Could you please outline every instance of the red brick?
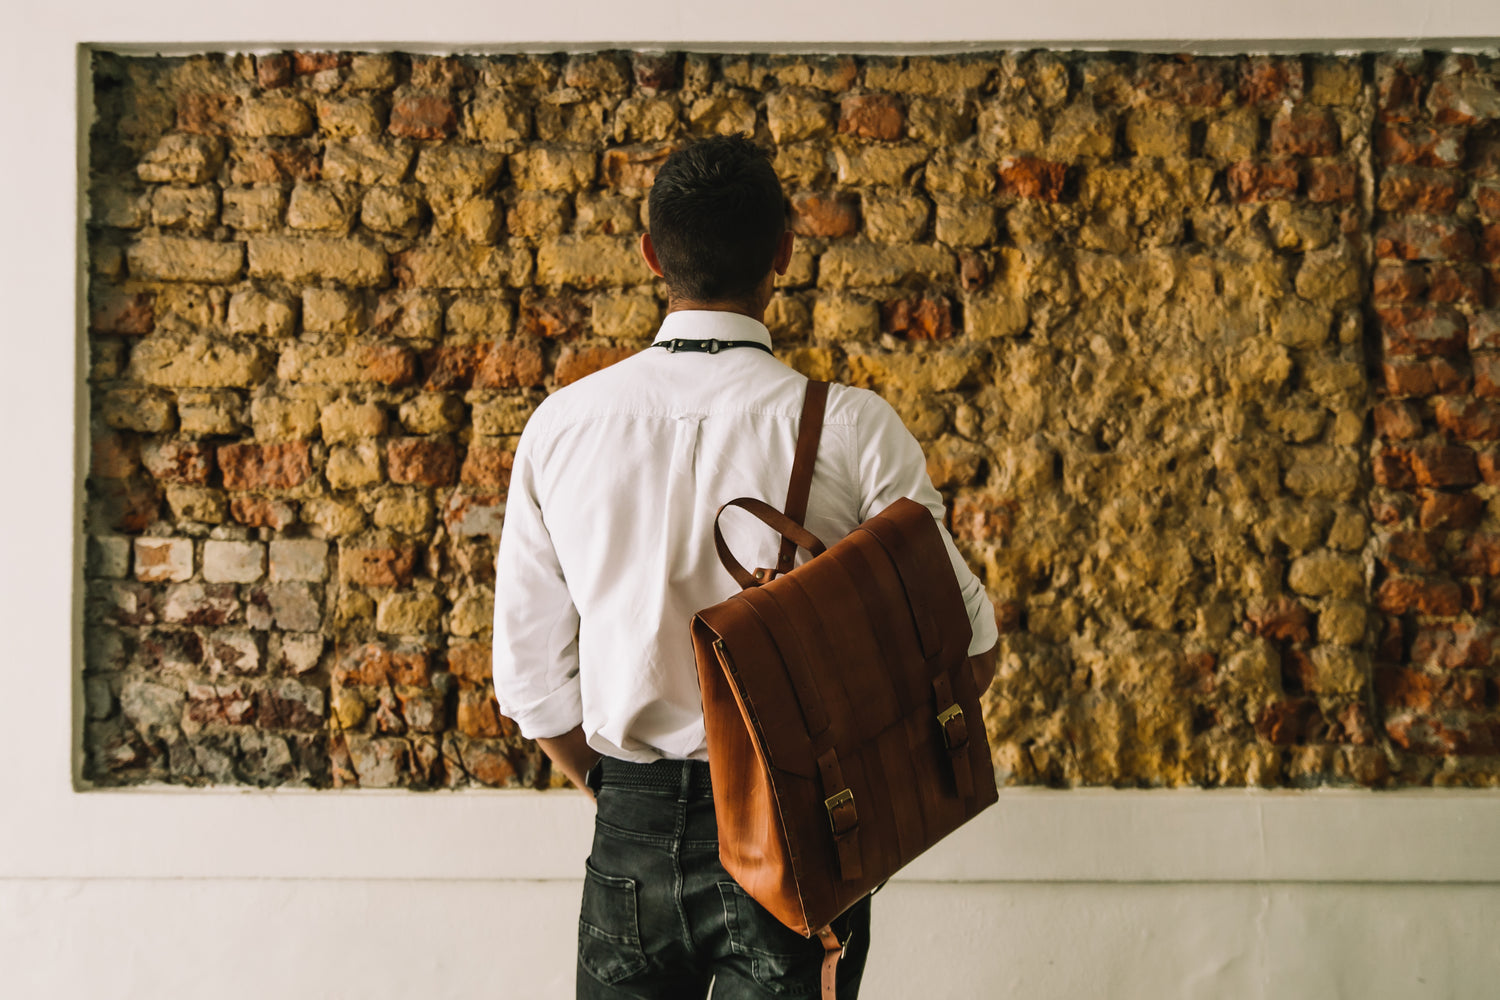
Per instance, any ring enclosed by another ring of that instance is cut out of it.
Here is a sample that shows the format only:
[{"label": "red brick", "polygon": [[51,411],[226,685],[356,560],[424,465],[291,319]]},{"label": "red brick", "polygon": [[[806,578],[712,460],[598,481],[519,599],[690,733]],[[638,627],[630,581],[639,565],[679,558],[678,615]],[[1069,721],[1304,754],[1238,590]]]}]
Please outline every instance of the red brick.
[{"label": "red brick", "polygon": [[1383,121],[1409,121],[1420,115],[1420,94],[1426,78],[1423,55],[1417,53],[1395,55],[1383,55],[1377,59],[1375,73],[1378,108]]},{"label": "red brick", "polygon": [[858,205],[854,198],[836,193],[801,192],[791,198],[792,215],[791,230],[798,235],[813,237],[838,238],[852,235],[858,231],[860,220]]},{"label": "red brick", "polygon": [[954,500],[952,508],[952,532],[957,537],[976,542],[1000,542],[1008,538],[1014,527],[1019,505],[1013,498],[970,494],[960,496]]},{"label": "red brick", "polygon": [[1407,218],[1385,223],[1375,233],[1375,252],[1378,259],[1421,260],[1452,260],[1465,261],[1474,258],[1475,242],[1472,234],[1461,222],[1432,219]]},{"label": "red brick", "polygon": [[1459,167],[1464,161],[1464,141],[1461,133],[1451,129],[1441,129],[1425,124],[1393,125],[1382,128],[1376,133],[1375,148],[1384,161],[1391,164],[1432,167],[1450,169]]},{"label": "red brick", "polygon": [[677,53],[632,52],[631,59],[633,76],[638,87],[659,91],[674,88],[677,84],[677,65],[679,57]]},{"label": "red brick", "polygon": [[1451,397],[1438,397],[1434,403],[1434,414],[1439,427],[1452,437],[1461,440],[1500,440],[1500,404],[1482,400],[1473,400]]},{"label": "red brick", "polygon": [[461,471],[460,480],[464,485],[504,492],[508,487],[514,456],[512,451],[491,446],[470,444]]},{"label": "red brick", "polygon": [[1308,609],[1294,598],[1282,597],[1257,605],[1251,606],[1245,628],[1248,633],[1270,639],[1298,642],[1307,642],[1311,640],[1313,619]]},{"label": "red brick", "polygon": [[1473,754],[1493,754],[1500,739],[1500,725],[1488,720],[1461,723],[1420,715],[1404,715],[1386,722],[1386,733],[1397,746],[1412,752],[1437,756]]},{"label": "red brick", "polygon": [[592,346],[579,348],[569,347],[564,349],[558,359],[554,373],[558,387],[562,387],[603,369],[636,353],[634,348],[622,347]]},{"label": "red brick", "polygon": [[92,477],[107,479],[128,479],[140,468],[140,449],[136,435],[125,432],[103,431],[95,433],[91,441],[91,457],[89,472]]},{"label": "red brick", "polygon": [[1419,516],[1419,525],[1426,530],[1451,529],[1470,529],[1478,526],[1484,515],[1485,503],[1484,498],[1472,493],[1429,492],[1423,496]]},{"label": "red brick", "polygon": [[326,70],[340,68],[349,64],[350,56],[346,53],[322,51],[296,51],[292,57],[294,72],[298,75],[312,75]]},{"label": "red brick", "polygon": [[1489,222],[1495,222],[1500,221],[1500,183],[1492,181],[1477,182],[1473,189],[1473,195],[1476,207],[1482,220]]},{"label": "red brick", "polygon": [[1246,60],[1240,70],[1238,93],[1241,100],[1248,104],[1279,104],[1288,99],[1297,100],[1303,95],[1304,81],[1304,71],[1300,59],[1293,57],[1253,56]]},{"label": "red brick", "polygon": [[646,191],[652,186],[661,167],[679,145],[672,143],[647,146],[616,147],[605,150],[601,159],[601,174],[605,184],[612,188],[640,191]]},{"label": "red brick", "polygon": [[1465,95],[1466,85],[1473,87],[1480,86],[1479,81],[1472,78],[1466,79],[1456,76],[1435,81],[1429,91],[1427,106],[1439,124],[1470,126],[1481,124],[1482,119],[1474,114],[1473,102]]},{"label": "red brick", "polygon": [[889,94],[867,94],[843,98],[841,103],[838,132],[865,138],[892,141],[901,138],[905,125],[905,116],[903,104],[897,96]]},{"label": "red brick", "polygon": [[442,139],[451,134],[456,126],[456,117],[452,101],[447,95],[432,93],[415,93],[402,97],[393,104],[390,115],[389,130],[394,135],[417,139]]},{"label": "red brick", "polygon": [[1376,590],[1375,601],[1378,609],[1388,614],[1402,614],[1413,613],[1443,617],[1455,617],[1462,611],[1462,595],[1460,585],[1455,581],[1443,579],[1388,578]]},{"label": "red brick", "polygon": [[464,735],[477,738],[500,738],[515,734],[514,724],[501,716],[493,695],[483,690],[464,689],[459,691],[456,719],[457,728]]},{"label": "red brick", "polygon": [[1272,703],[1262,710],[1255,723],[1255,730],[1261,738],[1275,745],[1288,746],[1301,742],[1311,725],[1318,721],[1318,711],[1315,702],[1306,698],[1291,698]]},{"label": "red brick", "polygon": [[1218,104],[1227,92],[1224,77],[1225,62],[1219,58],[1184,55],[1169,59],[1152,59],[1145,62],[1145,77],[1141,82],[1141,90],[1148,97],[1180,104],[1206,107]]},{"label": "red brick", "polygon": [[1500,484],[1500,453],[1493,449],[1478,449],[1478,461],[1481,478],[1486,485],[1495,485]]},{"label": "red brick", "polygon": [[1298,185],[1298,174],[1294,165],[1284,162],[1265,162],[1243,161],[1229,166],[1226,177],[1231,197],[1238,202],[1252,202],[1290,199],[1296,197]]},{"label": "red brick", "polygon": [[1383,262],[1376,266],[1373,277],[1373,295],[1376,300],[1413,301],[1422,298],[1427,288],[1427,269],[1420,265]]},{"label": "red brick", "polygon": [[1410,456],[1403,450],[1389,448],[1376,455],[1372,463],[1373,478],[1378,485],[1395,490],[1408,490],[1414,488],[1416,484],[1415,476],[1411,468]]},{"label": "red brick", "polygon": [[1458,445],[1426,444],[1411,447],[1407,452],[1418,485],[1425,487],[1448,487],[1473,485],[1479,481],[1475,452],[1471,448]]},{"label": "red brick", "polygon": [[1277,117],[1271,122],[1269,150],[1273,156],[1328,156],[1336,154],[1340,147],[1340,129],[1332,114],[1324,110],[1296,110]]},{"label": "red brick", "polygon": [[1411,515],[1413,506],[1411,497],[1384,489],[1375,491],[1369,500],[1368,505],[1372,519],[1378,524],[1389,527],[1398,524]]},{"label": "red brick", "polygon": [[306,481],[312,474],[309,444],[304,441],[270,444],[238,443],[220,447],[217,452],[218,464],[223,471],[224,485],[229,490],[290,489]]},{"label": "red brick", "polygon": [[1314,203],[1353,202],[1356,196],[1358,177],[1358,169],[1355,164],[1346,162],[1311,164],[1304,170],[1307,197]]},{"label": "red brick", "polygon": [[1413,404],[1403,401],[1389,400],[1377,404],[1373,409],[1374,425],[1377,436],[1387,440],[1404,440],[1419,437],[1423,431],[1423,422],[1420,410]]},{"label": "red brick", "polygon": [[885,301],[880,306],[882,331],[904,337],[909,340],[947,340],[953,337],[952,306],[945,296],[938,295]]},{"label": "red brick", "polygon": [[387,442],[387,460],[390,480],[396,483],[436,487],[452,485],[456,479],[459,464],[456,446],[447,438],[406,437],[392,439]]},{"label": "red brick", "polygon": [[1436,572],[1442,545],[1441,536],[1424,531],[1401,531],[1391,533],[1382,540],[1379,555],[1380,562],[1389,569],[1400,571]]},{"label": "red brick", "polygon": [[1004,190],[1019,198],[1056,202],[1061,199],[1066,178],[1067,168],[1065,164],[1032,157],[1009,157],[1001,160],[998,165],[999,179]]},{"label": "red brick", "polygon": [[1459,709],[1480,710],[1484,709],[1484,684],[1481,676],[1471,673],[1459,673],[1440,676],[1405,668],[1389,667],[1376,670],[1375,685],[1377,696],[1385,709],[1414,709],[1425,712],[1437,709]]},{"label": "red brick", "polygon": [[127,293],[115,291],[94,294],[88,330],[93,334],[144,335],[154,331],[154,313],[155,295],[150,293]]},{"label": "red brick", "polygon": [[187,93],[179,98],[176,111],[177,127],[182,131],[201,134],[226,135],[233,129],[239,110],[240,98],[226,94],[200,93]]},{"label": "red brick", "polygon": [[1500,577],[1500,536],[1485,534],[1472,534],[1464,539],[1463,547],[1453,561],[1453,572],[1463,576],[1477,576]]},{"label": "red brick", "polygon": [[1494,626],[1480,623],[1454,622],[1421,627],[1412,643],[1411,662],[1417,666],[1443,670],[1480,669],[1488,666],[1493,658],[1497,638]]},{"label": "red brick", "polygon": [[1482,231],[1478,251],[1480,260],[1489,265],[1500,264],[1500,223],[1485,226]]},{"label": "red brick", "polygon": [[295,507],[285,501],[254,497],[236,497],[230,500],[230,515],[236,521],[249,527],[264,527],[279,531],[293,524],[297,519]]},{"label": "red brick", "polygon": [[984,257],[979,253],[969,250],[959,252],[960,276],[960,283],[962,288],[967,291],[972,291],[985,285],[989,279],[989,267]]},{"label": "red brick", "polygon": [[518,328],[521,335],[561,340],[570,339],[583,334],[589,330],[589,309],[584,301],[575,296],[563,295],[554,296],[524,295],[520,303]]},{"label": "red brick", "polygon": [[369,686],[393,684],[416,687],[428,687],[431,681],[431,665],[428,651],[421,649],[399,648],[395,650],[374,642],[353,647],[341,656],[333,678],[337,684]]},{"label": "red brick", "polygon": [[1467,322],[1463,314],[1449,307],[1435,306],[1390,306],[1375,310],[1380,323],[1383,348],[1387,356],[1425,357],[1435,355],[1461,355],[1467,345]]},{"label": "red brick", "polygon": [[188,718],[201,724],[219,723],[233,725],[252,725],[256,719],[256,704],[252,694],[239,686],[225,687],[206,684],[189,684],[184,711]]},{"label": "red brick", "polygon": [[1435,214],[1447,214],[1453,211],[1463,194],[1464,182],[1461,176],[1450,172],[1408,167],[1394,167],[1384,173],[1379,182],[1378,209],[1388,212]]},{"label": "red brick", "polygon": [[[1428,299],[1431,303],[1462,305],[1478,308],[1483,307],[1485,278],[1483,270],[1477,266],[1464,264],[1434,264],[1427,267]],[[1473,339],[1473,320],[1471,320],[1471,344]]]},{"label": "red brick", "polygon": [[503,388],[530,387],[542,384],[544,373],[542,354],[537,348],[514,341],[505,341],[491,345],[484,352],[473,377],[473,385],[477,388]]},{"label": "red brick", "polygon": [[491,645],[483,643],[464,643],[448,647],[447,653],[447,670],[462,681],[482,685],[491,679]]},{"label": "red brick", "polygon": [[490,348],[485,345],[448,345],[435,348],[422,354],[423,390],[429,392],[440,392],[467,388],[472,385],[478,365]]},{"label": "red brick", "polygon": [[1500,354],[1490,352],[1474,353],[1471,358],[1474,374],[1473,394],[1482,398],[1493,398],[1500,397]]},{"label": "red brick", "polygon": [[142,532],[156,520],[160,503],[160,496],[153,481],[134,479],[96,481],[90,479],[89,488],[93,500],[89,515],[91,523],[98,521],[117,531],[132,534]]},{"label": "red brick", "polygon": [[257,83],[263,89],[275,89],[287,86],[291,83],[293,74],[293,61],[291,55],[285,52],[279,52],[258,56],[256,60]]},{"label": "red brick", "polygon": [[356,584],[368,586],[407,586],[415,575],[419,553],[416,546],[375,546],[365,547],[350,545],[341,547],[339,554],[339,571],[341,579]]},{"label": "red brick", "polygon": [[214,448],[203,441],[172,439],[149,446],[143,450],[143,458],[147,471],[158,481],[203,485],[208,483],[214,468]]},{"label": "red brick", "polygon": [[[1471,382],[1469,376],[1449,359],[1436,357],[1423,360],[1388,360],[1382,363],[1382,372],[1386,390],[1392,397],[1422,397],[1442,393],[1464,394],[1470,390]],[[1475,366],[1478,370],[1479,360],[1476,355]]]},{"label": "red brick", "polygon": [[249,184],[271,184],[298,181],[315,181],[321,177],[321,157],[305,146],[285,147],[253,147],[236,151],[231,168],[231,176],[236,183]]},{"label": "red brick", "polygon": [[260,690],[257,694],[257,723],[262,729],[313,731],[322,729],[324,724],[323,714],[316,710],[305,701],[296,697],[289,697],[277,688],[269,687]]}]

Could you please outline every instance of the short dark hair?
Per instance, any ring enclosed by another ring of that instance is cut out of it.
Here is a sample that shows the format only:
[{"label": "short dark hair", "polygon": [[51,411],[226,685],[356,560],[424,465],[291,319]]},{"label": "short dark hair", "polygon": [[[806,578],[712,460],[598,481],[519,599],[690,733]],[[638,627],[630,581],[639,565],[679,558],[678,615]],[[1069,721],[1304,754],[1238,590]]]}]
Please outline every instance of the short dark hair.
[{"label": "short dark hair", "polygon": [[775,254],[786,227],[786,200],[768,152],[742,134],[697,140],[671,154],[660,169],[649,194],[649,230],[655,251],[669,289],[676,298],[696,301],[735,301],[748,299],[773,266]]}]

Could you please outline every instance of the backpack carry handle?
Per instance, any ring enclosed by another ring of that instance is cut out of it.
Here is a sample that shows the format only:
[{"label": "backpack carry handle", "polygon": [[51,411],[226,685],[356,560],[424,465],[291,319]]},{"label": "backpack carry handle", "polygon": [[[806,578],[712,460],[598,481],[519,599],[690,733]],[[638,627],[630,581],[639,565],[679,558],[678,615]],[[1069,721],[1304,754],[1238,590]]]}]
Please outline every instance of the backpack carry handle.
[{"label": "backpack carry handle", "polygon": [[714,521],[714,538],[716,550],[722,565],[742,588],[757,586],[775,577],[780,569],[760,570],[755,573],[746,570],[730,551],[721,531],[719,519],[727,508],[738,507],[753,515],[786,539],[807,550],[815,556],[827,551],[824,543],[801,525],[762,500],[746,497],[742,497],[727,502],[719,508]]}]

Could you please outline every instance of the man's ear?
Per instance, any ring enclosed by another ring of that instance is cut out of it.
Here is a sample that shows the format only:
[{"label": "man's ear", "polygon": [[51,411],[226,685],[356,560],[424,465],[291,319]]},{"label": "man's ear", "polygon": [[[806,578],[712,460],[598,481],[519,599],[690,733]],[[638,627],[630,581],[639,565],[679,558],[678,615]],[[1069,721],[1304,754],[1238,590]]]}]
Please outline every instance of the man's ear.
[{"label": "man's ear", "polygon": [[773,269],[777,275],[784,275],[788,269],[793,253],[793,245],[794,239],[792,231],[788,230],[783,233],[775,255],[773,259]]},{"label": "man's ear", "polygon": [[664,275],[655,251],[649,232],[642,234],[639,247],[641,255],[649,268],[656,276],[663,277]]}]

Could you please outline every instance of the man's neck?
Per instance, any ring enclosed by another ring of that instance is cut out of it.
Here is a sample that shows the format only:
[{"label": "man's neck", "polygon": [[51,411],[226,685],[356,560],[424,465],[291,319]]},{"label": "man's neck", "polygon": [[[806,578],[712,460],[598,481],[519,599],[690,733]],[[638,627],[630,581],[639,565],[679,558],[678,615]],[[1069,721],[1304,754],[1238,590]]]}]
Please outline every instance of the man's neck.
[{"label": "man's neck", "polygon": [[764,322],[765,305],[760,305],[757,309],[754,303],[739,302],[686,300],[673,298],[669,300],[667,314],[685,311],[713,311],[737,313],[748,317],[758,322]]}]

